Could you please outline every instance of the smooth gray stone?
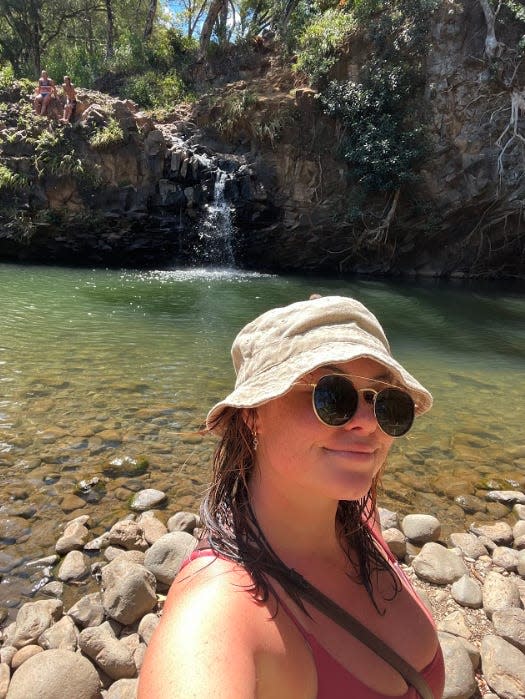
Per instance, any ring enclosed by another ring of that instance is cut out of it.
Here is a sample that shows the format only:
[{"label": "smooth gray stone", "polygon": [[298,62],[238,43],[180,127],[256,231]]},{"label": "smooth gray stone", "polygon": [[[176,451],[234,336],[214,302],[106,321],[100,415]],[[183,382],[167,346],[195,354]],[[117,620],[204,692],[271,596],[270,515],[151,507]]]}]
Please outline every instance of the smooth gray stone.
[{"label": "smooth gray stone", "polygon": [[135,521],[127,520],[121,520],[114,524],[108,534],[107,540],[110,545],[120,547],[127,550],[135,550],[146,551],[148,544],[144,537],[144,530],[142,525]]},{"label": "smooth gray stone", "polygon": [[468,574],[463,576],[452,584],[451,589],[451,594],[454,600],[460,605],[471,608],[478,608],[482,607],[483,601],[482,589],[479,583],[472,579]]},{"label": "smooth gray stone", "polygon": [[418,577],[429,582],[437,584],[448,584],[453,582],[468,573],[464,562],[458,555],[438,544],[433,542],[430,542],[424,545],[420,553],[416,556],[412,562],[413,569]]},{"label": "smooth gray stone", "polygon": [[24,604],[17,613],[16,623],[10,645],[20,648],[26,645],[35,643],[40,635],[56,621],[61,618],[63,611],[63,603],[59,600],[41,600]]},{"label": "smooth gray stone", "polygon": [[517,571],[520,576],[525,577],[525,549],[519,551],[518,555],[517,564]]},{"label": "smooth gray stone", "polygon": [[510,643],[495,635],[487,635],[482,639],[481,648],[482,667],[485,680],[496,694],[504,699],[522,699],[525,695],[525,655]]},{"label": "smooth gray stone", "polygon": [[30,644],[18,650],[13,657],[11,661],[11,668],[13,672],[17,669],[26,661],[31,657],[39,653],[43,652],[43,648],[39,645],[35,644]]},{"label": "smooth gray stone", "polygon": [[81,551],[74,550],[67,553],[59,569],[57,577],[60,581],[67,582],[78,581],[88,576],[90,571],[87,559]]},{"label": "smooth gray stone", "polygon": [[111,685],[108,690],[105,699],[136,699],[138,687],[138,679],[120,679]]},{"label": "smooth gray stone", "polygon": [[492,614],[496,611],[512,608],[520,608],[521,602],[518,588],[515,582],[510,578],[504,576],[496,572],[492,571],[487,574],[482,588],[483,596],[483,607],[486,614],[491,620]]},{"label": "smooth gray stone", "polygon": [[470,530],[477,535],[486,537],[497,545],[511,545],[513,540],[512,528],[505,522],[501,521],[493,524],[481,525],[474,524],[470,525]]},{"label": "smooth gray stone", "polygon": [[76,651],[78,643],[79,632],[70,616],[64,616],[57,622],[48,628],[44,633],[39,636],[38,641],[39,645],[44,649],[59,648],[72,651]]},{"label": "smooth gray stone", "polygon": [[137,522],[143,529],[143,537],[150,546],[162,536],[168,532],[168,528],[155,516],[148,512],[144,512],[138,517]]},{"label": "smooth gray stone", "polygon": [[443,699],[469,699],[476,690],[477,686],[473,666],[469,654],[466,649],[461,640],[447,634],[442,634],[440,638],[445,664],[445,686],[443,695]]},{"label": "smooth gray stone", "polygon": [[474,559],[478,559],[481,555],[485,555],[488,553],[486,548],[476,535],[469,533],[454,533],[450,535],[450,542],[452,546],[460,549],[465,556]]},{"label": "smooth gray stone", "polygon": [[0,663],[0,698],[5,699],[7,692],[10,680],[11,673],[9,665],[5,663]]},{"label": "smooth gray stone", "polygon": [[84,596],[68,610],[67,614],[72,618],[76,625],[82,629],[100,625],[104,619],[104,610],[102,602],[102,596],[100,592],[96,592]]},{"label": "smooth gray stone", "polygon": [[131,509],[137,511],[143,511],[155,508],[158,505],[164,502],[167,498],[166,494],[162,491],[150,488],[142,490],[135,494],[131,502]]},{"label": "smooth gray stone", "polygon": [[58,554],[63,555],[69,552],[69,551],[82,549],[86,542],[89,536],[89,530],[79,521],[73,521],[66,526],[64,533],[56,542],[55,549]]},{"label": "smooth gray stone", "polygon": [[519,520],[514,524],[513,529],[513,534],[514,540],[515,540],[525,535],[525,520]]},{"label": "smooth gray stone", "polygon": [[197,541],[191,534],[181,531],[174,531],[163,536],[154,543],[146,553],[144,563],[145,567],[153,573],[158,581],[166,585],[170,585],[173,581],[179,570],[183,562],[195,548]]},{"label": "smooth gray stone", "polygon": [[138,633],[141,639],[148,645],[154,632],[158,625],[160,621],[160,617],[153,613],[147,613],[141,620],[138,627]]},{"label": "smooth gray stone", "polygon": [[461,637],[468,640],[471,636],[471,633],[466,624],[464,613],[459,610],[446,615],[437,625],[438,630],[457,636]]},{"label": "smooth gray stone", "polygon": [[192,534],[195,528],[199,526],[200,520],[197,514],[182,511],[176,513],[168,519],[167,526],[169,532],[182,531]]},{"label": "smooth gray stone", "polygon": [[378,507],[378,511],[380,520],[381,528],[384,530],[392,528],[399,529],[399,518],[398,513],[383,507]]},{"label": "smooth gray stone", "polygon": [[102,600],[105,612],[110,617],[125,625],[130,625],[152,610],[157,603],[156,592],[156,583],[154,574],[142,566],[120,556],[102,569]]},{"label": "smooth gray stone", "polygon": [[504,546],[497,546],[492,553],[492,558],[493,564],[508,571],[515,571],[517,568],[518,556],[518,552],[511,548]]},{"label": "smooth gray stone", "polygon": [[409,541],[419,545],[439,540],[441,532],[441,525],[438,519],[432,515],[420,514],[411,514],[404,517],[401,524],[401,529]]},{"label": "smooth gray stone", "polygon": [[513,510],[514,514],[518,517],[519,520],[525,520],[525,505],[517,504],[513,506]]},{"label": "smooth gray stone", "polygon": [[518,504],[525,505],[525,493],[518,491],[506,491],[494,490],[486,492],[486,499],[490,501],[502,503],[507,505],[511,505]]},{"label": "smooth gray stone", "polygon": [[79,648],[87,655],[112,679],[130,678],[136,676],[136,668],[131,650],[121,641],[116,638],[109,622],[104,622],[101,626],[84,629],[79,635]]},{"label": "smooth gray stone", "polygon": [[497,635],[516,646],[520,650],[525,653],[525,609],[512,608],[493,612],[492,621]]},{"label": "smooth gray stone", "polygon": [[50,597],[58,598],[62,597],[64,588],[64,584],[59,581],[51,581],[39,589],[40,594]]},{"label": "smooth gray stone", "polygon": [[73,699],[101,699],[99,675],[88,659],[77,653],[60,649],[51,649],[38,654],[30,658],[19,667],[13,675],[7,693],[7,699]]},{"label": "smooth gray stone", "polygon": [[394,556],[399,560],[404,560],[407,550],[407,543],[404,535],[397,527],[383,530],[383,537]]}]

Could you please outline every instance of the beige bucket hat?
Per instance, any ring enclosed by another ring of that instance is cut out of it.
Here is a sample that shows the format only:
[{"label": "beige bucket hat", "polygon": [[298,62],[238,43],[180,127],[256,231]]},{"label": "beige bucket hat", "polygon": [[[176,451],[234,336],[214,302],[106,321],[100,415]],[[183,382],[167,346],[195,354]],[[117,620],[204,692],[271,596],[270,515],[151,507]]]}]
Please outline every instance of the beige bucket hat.
[{"label": "beige bucket hat", "polygon": [[404,367],[393,358],[388,341],[378,320],[364,305],[355,299],[338,296],[326,296],[299,302],[267,311],[246,325],[238,334],[233,343],[231,352],[234,366],[237,375],[235,389],[223,400],[217,403],[208,413],[206,424],[209,430],[221,431],[219,417],[227,407],[252,408],[286,394],[295,382],[313,370],[328,364],[341,363],[360,358],[369,358],[386,367],[392,375],[393,382],[402,386],[412,395],[416,408],[416,415],[421,415],[432,407],[432,395]]}]

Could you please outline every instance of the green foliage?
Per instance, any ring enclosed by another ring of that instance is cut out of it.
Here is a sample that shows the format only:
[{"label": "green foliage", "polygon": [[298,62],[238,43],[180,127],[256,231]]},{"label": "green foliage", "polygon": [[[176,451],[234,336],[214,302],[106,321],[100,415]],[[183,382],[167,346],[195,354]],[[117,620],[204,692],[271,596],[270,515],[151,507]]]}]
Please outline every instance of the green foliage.
[{"label": "green foliage", "polygon": [[111,117],[106,125],[99,129],[95,130],[94,134],[90,137],[89,142],[93,148],[101,150],[124,142],[124,133],[118,121]]},{"label": "green foliage", "polygon": [[125,84],[122,91],[123,95],[128,97],[138,103],[141,107],[148,108],[170,108],[184,99],[188,94],[187,89],[183,81],[176,71],[173,70],[164,75],[160,75],[150,70],[142,75],[132,76]]},{"label": "green foliage", "polygon": [[307,25],[298,42],[297,60],[295,69],[306,73],[314,84],[319,82],[329,71],[337,61],[342,48],[350,35],[356,29],[356,21],[353,16],[338,9],[329,9]]},{"label": "green foliage", "polygon": [[0,163],[0,194],[11,193],[17,192],[24,188],[25,184],[25,180],[19,174],[15,173],[6,166]]},{"label": "green foliage", "polygon": [[283,130],[292,123],[292,115],[288,109],[281,109],[270,115],[266,115],[256,120],[253,126],[253,131],[256,137],[261,141],[269,142],[273,149],[276,143],[280,138]]},{"label": "green foliage", "polygon": [[6,90],[10,89],[15,79],[13,67],[9,64],[0,65],[0,91]]},{"label": "green foliage", "polygon": [[251,90],[240,90],[228,94],[224,100],[220,100],[221,114],[215,125],[219,132],[227,136],[233,135],[237,129],[241,121],[247,118],[251,108],[257,103],[257,96]]}]

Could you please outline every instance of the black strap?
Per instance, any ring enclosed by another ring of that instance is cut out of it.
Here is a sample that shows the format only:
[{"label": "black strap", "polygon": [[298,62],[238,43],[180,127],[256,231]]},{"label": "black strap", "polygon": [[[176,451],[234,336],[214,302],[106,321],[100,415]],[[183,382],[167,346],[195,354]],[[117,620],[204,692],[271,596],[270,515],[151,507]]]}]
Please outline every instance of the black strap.
[{"label": "black strap", "polygon": [[338,605],[312,585],[295,570],[286,568],[283,564],[283,568],[275,566],[270,574],[286,589],[291,583],[296,589],[301,598],[310,603],[322,613],[353,635],[361,642],[372,650],[400,673],[407,683],[415,688],[423,699],[435,699],[432,692],[423,676],[380,639],[344,609]]}]

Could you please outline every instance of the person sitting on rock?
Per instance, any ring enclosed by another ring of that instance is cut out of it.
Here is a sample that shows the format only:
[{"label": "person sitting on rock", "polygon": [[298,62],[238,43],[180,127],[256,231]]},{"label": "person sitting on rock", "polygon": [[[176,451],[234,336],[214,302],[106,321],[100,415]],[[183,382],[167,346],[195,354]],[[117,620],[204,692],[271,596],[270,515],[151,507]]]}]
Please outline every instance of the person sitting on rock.
[{"label": "person sitting on rock", "polygon": [[50,78],[45,70],[42,70],[35,92],[36,94],[34,101],[34,108],[36,114],[44,116],[47,112],[47,108],[52,97],[58,97],[54,81]]},{"label": "person sitting on rock", "polygon": [[76,92],[69,76],[65,75],[64,78],[64,82],[62,86],[63,91],[66,98],[66,102],[64,107],[63,116],[61,120],[64,123],[71,122],[75,114],[77,102],[76,96]]}]

